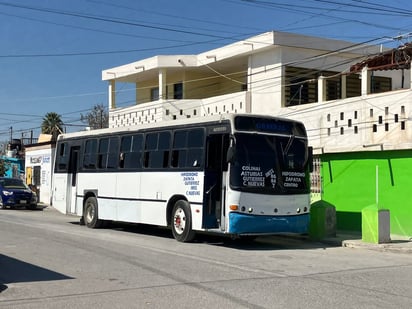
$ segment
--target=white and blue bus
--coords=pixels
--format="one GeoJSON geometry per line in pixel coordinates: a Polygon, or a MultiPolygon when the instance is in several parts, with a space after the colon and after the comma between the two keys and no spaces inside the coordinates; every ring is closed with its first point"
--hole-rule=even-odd
{"type": "Polygon", "coordinates": [[[286,119],[248,114],[227,114],[216,116],[169,121],[159,123],[118,128],[112,128],[63,134],[58,137],[53,178],[53,207],[63,213],[77,215],[87,227],[97,228],[111,221],[129,222],[171,227],[174,238],[183,242],[194,240],[196,232],[208,232],[224,234],[234,237],[267,235],[281,233],[306,233],[309,226],[311,154],[304,125],[300,122],[286,119]]]}

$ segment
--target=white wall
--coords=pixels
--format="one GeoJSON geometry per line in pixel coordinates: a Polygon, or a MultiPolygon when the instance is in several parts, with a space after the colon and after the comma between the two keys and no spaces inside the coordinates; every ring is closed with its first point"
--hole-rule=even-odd
{"type": "Polygon", "coordinates": [[[41,203],[50,204],[51,196],[51,186],[53,159],[54,151],[50,149],[46,149],[30,150],[26,151],[25,160],[25,168],[39,166],[41,170],[40,175],[40,182],[39,189],[40,193],[39,200],[41,203]]]}
{"type": "Polygon", "coordinates": [[[302,121],[306,126],[310,140],[310,144],[317,149],[317,152],[334,152],[391,149],[412,149],[412,128],[410,122],[412,115],[412,89],[405,89],[396,91],[351,98],[343,100],[329,101],[322,103],[315,103],[289,107],[281,109],[279,115],[302,121]],[[376,125],[376,132],[373,132],[373,125],[376,125]],[[406,126],[402,130],[402,121],[406,126]],[[356,134],[355,127],[359,130],[356,134]],[[378,123],[381,118],[382,123],[378,123]]]}
{"type": "Polygon", "coordinates": [[[259,114],[273,114],[280,108],[282,101],[282,82],[281,78],[282,74],[281,58],[280,49],[274,49],[266,51],[260,53],[251,55],[249,58],[249,78],[248,89],[251,93],[251,112],[259,114]]]}

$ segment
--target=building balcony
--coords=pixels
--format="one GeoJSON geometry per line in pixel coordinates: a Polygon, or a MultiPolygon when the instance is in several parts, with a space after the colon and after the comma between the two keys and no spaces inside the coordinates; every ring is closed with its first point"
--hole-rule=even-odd
{"type": "Polygon", "coordinates": [[[127,107],[110,110],[109,127],[118,127],[174,120],[178,119],[212,115],[216,115],[228,113],[246,113],[250,112],[250,93],[246,91],[237,92],[203,99],[171,100],[158,100],[127,107]]]}

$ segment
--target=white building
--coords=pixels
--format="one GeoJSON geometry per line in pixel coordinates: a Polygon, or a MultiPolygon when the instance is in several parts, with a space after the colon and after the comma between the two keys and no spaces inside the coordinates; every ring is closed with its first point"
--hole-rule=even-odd
{"type": "Polygon", "coordinates": [[[412,237],[412,205],[410,197],[410,176],[412,172],[412,84],[411,72],[412,44],[407,44],[393,50],[387,50],[379,46],[373,46],[287,33],[270,32],[196,55],[160,55],[102,71],[102,79],[109,83],[109,127],[171,120],[186,117],[194,117],[235,112],[265,114],[302,120],[307,128],[310,143],[315,153],[315,171],[312,175],[312,190],[314,199],[321,198],[336,207],[337,229],[359,231],[361,227],[361,211],[368,206],[384,207],[390,210],[390,233],[412,237]],[[133,97],[126,106],[122,100],[125,84],[129,84],[133,90],[133,97]]]}
{"type": "Polygon", "coordinates": [[[38,199],[40,203],[51,204],[52,193],[51,190],[52,173],[53,169],[53,162],[55,154],[55,142],[51,142],[51,136],[41,134],[38,143],[25,146],[25,167],[26,183],[34,189],[38,195],[38,199]]]}
{"type": "Polygon", "coordinates": [[[412,100],[410,67],[397,70],[371,70],[359,65],[350,71],[351,66],[364,60],[367,56],[380,54],[383,47],[366,45],[287,33],[270,32],[196,55],[160,55],[102,71],[102,79],[109,82],[109,103],[110,127],[177,119],[183,117],[194,117],[233,112],[240,112],[276,115],[302,120],[306,125],[315,153],[347,151],[383,149],[403,149],[412,147],[412,130],[406,123],[410,117],[412,100]],[[116,101],[121,92],[116,90],[124,83],[133,83],[135,91],[133,103],[126,106],[116,101]]]}

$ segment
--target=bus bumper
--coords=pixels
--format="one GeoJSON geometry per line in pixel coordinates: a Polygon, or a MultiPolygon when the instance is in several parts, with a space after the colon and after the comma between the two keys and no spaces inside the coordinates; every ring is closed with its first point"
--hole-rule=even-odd
{"type": "Polygon", "coordinates": [[[298,233],[300,234],[308,232],[309,222],[310,218],[309,213],[300,215],[282,216],[268,216],[244,214],[235,212],[231,212],[229,215],[229,226],[228,233],[233,234],[259,234],[294,233],[298,233]]]}

